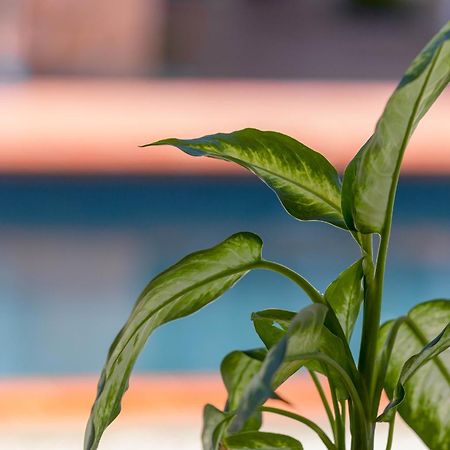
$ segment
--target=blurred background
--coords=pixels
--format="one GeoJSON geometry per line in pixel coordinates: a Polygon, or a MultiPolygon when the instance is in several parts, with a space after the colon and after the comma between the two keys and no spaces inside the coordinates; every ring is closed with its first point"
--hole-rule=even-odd
{"type": "MultiPolygon", "coordinates": [[[[171,148],[139,149],[138,145],[165,137],[191,137],[248,127],[277,130],[293,136],[327,156],[341,172],[372,131],[383,105],[412,58],[450,17],[450,0],[115,0],[0,0],[0,342],[0,449],[81,449],[82,433],[107,349],[148,280],[189,252],[214,245],[238,230],[256,231],[265,241],[265,256],[294,267],[322,290],[359,255],[356,246],[342,231],[323,224],[300,222],[287,215],[270,189],[242,170],[223,162],[188,157],[171,148]]],[[[183,321],[172,322],[154,334],[138,363],[122,415],[106,434],[102,449],[138,448],[198,449],[201,405],[209,400],[220,407],[225,397],[217,372],[223,355],[232,350],[259,345],[250,323],[250,312],[270,307],[299,310],[308,300],[289,283],[275,275],[252,273],[219,301],[183,321]]],[[[450,159],[448,131],[450,96],[447,91],[424,120],[408,148],[399,194],[387,278],[383,320],[402,314],[419,301],[448,295],[450,288],[450,159]]],[[[294,405],[322,420],[321,411],[307,379],[299,377],[290,388],[294,405]],[[300,385],[306,392],[301,403],[295,395],[300,385]]],[[[401,444],[421,448],[415,437],[402,427],[401,444]]],[[[301,430],[305,449],[316,448],[314,438],[301,430]]]]}

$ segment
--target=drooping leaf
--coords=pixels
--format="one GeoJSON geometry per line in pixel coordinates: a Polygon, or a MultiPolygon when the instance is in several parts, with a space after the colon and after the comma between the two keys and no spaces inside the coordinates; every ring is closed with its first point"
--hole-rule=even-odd
{"type": "Polygon", "coordinates": [[[227,407],[230,411],[236,409],[238,405],[247,384],[260,369],[262,365],[262,361],[249,356],[246,352],[240,351],[233,351],[224,358],[221,364],[221,375],[228,394],[227,407]]]}
{"type": "Polygon", "coordinates": [[[292,320],[296,314],[295,312],[277,309],[269,309],[253,313],[251,317],[256,331],[266,347],[269,349],[274,345],[285,335],[292,320]]]}
{"type": "MultiPolygon", "coordinates": [[[[387,370],[385,382],[385,389],[392,402],[389,410],[396,407],[401,416],[432,450],[439,450],[450,447],[450,351],[441,353],[449,344],[449,332],[448,325],[450,321],[450,300],[434,300],[417,305],[408,313],[407,320],[399,327],[397,337],[394,344],[387,370]]],[[[383,345],[394,321],[390,321],[382,326],[380,334],[380,347],[383,345]]],[[[386,410],[386,415],[379,419],[383,420],[390,415],[386,410]]]]}
{"type": "Polygon", "coordinates": [[[212,405],[208,404],[204,407],[203,415],[202,444],[203,450],[217,450],[227,423],[227,415],[212,405]]]}
{"type": "MultiPolygon", "coordinates": [[[[259,349],[247,352],[239,351],[234,351],[228,354],[223,360],[221,366],[221,375],[228,394],[227,402],[225,411],[233,411],[237,408],[245,390],[252,379],[260,369],[262,365],[262,360],[251,356],[256,352],[259,356],[262,352],[266,353],[265,349],[259,349]]],[[[262,413],[256,412],[247,422],[243,428],[246,431],[256,431],[261,427],[262,421],[262,413]]]]}
{"type": "Polygon", "coordinates": [[[363,299],[364,292],[362,282],[363,276],[362,259],[356,262],[339,275],[337,279],[330,284],[324,293],[325,299],[334,311],[339,321],[347,339],[350,340],[354,325],[356,321],[361,303],[363,299]]]}
{"type": "Polygon", "coordinates": [[[404,385],[421,367],[446,350],[450,347],[450,322],[441,333],[424,347],[419,353],[409,358],[403,366],[391,401],[384,410],[383,414],[379,416],[378,421],[388,421],[390,417],[390,413],[397,409],[398,407],[404,399],[406,394],[404,385]]]}
{"type": "Polygon", "coordinates": [[[294,217],[301,220],[319,220],[327,222],[342,228],[346,228],[341,211],[340,191],[341,187],[339,178],[335,169],[321,154],[316,152],[292,138],[283,134],[270,131],[262,131],[254,129],[246,129],[227,134],[223,133],[205,136],[201,138],[185,140],[172,138],[159,141],[148,145],[173,145],[188,154],[195,156],[205,156],[237,163],[254,173],[275,191],[286,210],[294,217]]]}
{"type": "Polygon", "coordinates": [[[351,229],[366,233],[380,233],[384,227],[389,208],[389,201],[397,184],[401,162],[408,142],[418,123],[450,81],[450,21],[431,41],[416,58],[406,72],[399,85],[389,100],[372,136],[351,162],[345,172],[342,194],[342,209],[347,226],[351,229]]]}
{"type": "Polygon", "coordinates": [[[298,370],[303,364],[312,362],[296,356],[315,352],[319,352],[324,340],[324,335],[328,335],[329,331],[324,326],[325,319],[329,308],[323,304],[316,303],[301,310],[290,323],[287,333],[270,349],[259,372],[253,378],[242,397],[237,413],[229,428],[232,433],[240,430],[245,422],[254,412],[259,407],[268,399],[273,396],[274,389],[289,376],[294,372],[287,373],[293,369],[298,370]]]}
{"type": "MultiPolygon", "coordinates": [[[[253,312],[252,317],[257,333],[268,349],[270,349],[282,339],[286,334],[292,321],[295,317],[295,313],[290,311],[275,309],[269,309],[254,313],[253,312]]],[[[346,344],[338,337],[329,330],[327,326],[327,320],[331,311],[327,308],[327,315],[320,332],[320,339],[316,350],[331,357],[335,360],[349,373],[356,375],[356,366],[346,350],[346,344]]],[[[289,358],[286,358],[277,371],[272,381],[274,390],[295,373],[303,366],[307,367],[311,370],[322,373],[327,376],[330,375],[329,371],[324,369],[323,365],[315,361],[301,361],[289,358]]],[[[347,398],[347,393],[342,387],[340,381],[335,379],[335,384],[338,389],[340,398],[347,398]]]]}
{"type": "Polygon", "coordinates": [[[279,434],[264,432],[245,432],[241,433],[235,434],[226,438],[223,445],[224,450],[251,450],[255,449],[272,450],[280,449],[289,450],[302,450],[303,448],[299,441],[289,436],[279,434]]]}
{"type": "Polygon", "coordinates": [[[99,382],[97,396],[91,412],[85,435],[85,450],[92,450],[96,449],[104,430],[120,412],[121,399],[128,386],[128,380],[136,359],[152,331],[160,325],[193,313],[212,301],[229,289],[257,263],[261,261],[262,242],[258,236],[250,233],[239,233],[232,236],[217,246],[189,255],[151,281],[143,291],[134,307],[128,320],[112,344],[99,382]]]}

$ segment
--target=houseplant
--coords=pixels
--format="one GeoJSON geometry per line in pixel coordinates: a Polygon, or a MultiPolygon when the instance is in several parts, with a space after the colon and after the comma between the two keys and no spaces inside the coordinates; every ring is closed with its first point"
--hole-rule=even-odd
{"type": "Polygon", "coordinates": [[[450,81],[450,23],[448,23],[414,60],[389,100],[373,134],[346,168],[342,184],[336,170],[323,156],[290,137],[275,132],[247,129],[228,134],[218,134],[190,140],[166,139],[149,145],[173,145],[192,156],[206,156],[234,162],[250,170],[272,188],[288,213],[300,220],[321,220],[350,233],[361,250],[361,258],[337,277],[322,294],[305,278],[285,266],[262,258],[262,241],[257,235],[247,232],[237,233],[216,246],[187,256],[151,281],[139,297],[127,321],[112,344],[99,383],[97,395],[86,430],[85,450],[97,449],[103,431],[120,412],[121,399],[128,386],[128,380],[136,359],[153,330],[164,323],[191,314],[217,298],[231,287],[250,270],[261,269],[274,271],[294,282],[312,301],[311,305],[297,312],[274,309],[256,312],[252,316],[253,326],[264,344],[258,349],[231,352],[222,362],[221,371],[229,399],[223,411],[211,405],[205,406],[202,440],[204,450],[267,448],[301,449],[300,442],[287,436],[259,431],[263,413],[281,414],[305,424],[316,432],[328,450],[345,449],[346,422],[349,423],[352,450],[373,450],[376,426],[379,421],[389,421],[388,450],[391,446],[395,418],[397,411],[432,450],[450,449],[450,357],[445,351],[450,345],[450,300],[438,299],[421,303],[403,316],[380,326],[383,286],[396,191],[404,151],[417,124],[450,81]],[[279,408],[263,406],[268,398],[277,398],[276,389],[302,367],[308,370],[319,392],[331,425],[332,436],[328,436],[319,426],[307,418],[279,408]],[[359,356],[356,361],[349,347],[349,341],[361,304],[363,319],[359,356]],[[327,400],[317,373],[326,377],[331,392],[332,404],[327,400]],[[383,388],[391,401],[379,412],[383,388]]]}

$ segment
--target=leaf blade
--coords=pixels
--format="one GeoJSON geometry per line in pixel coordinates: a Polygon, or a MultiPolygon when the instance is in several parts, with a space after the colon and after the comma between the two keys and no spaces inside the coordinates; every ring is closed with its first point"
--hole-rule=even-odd
{"type": "Polygon", "coordinates": [[[366,233],[380,233],[385,225],[386,218],[389,213],[390,203],[398,179],[401,162],[407,144],[418,123],[450,81],[450,22],[448,22],[415,59],[406,72],[399,85],[390,98],[378,122],[374,133],[347,167],[345,172],[342,193],[342,211],[348,228],[366,233]]]}
{"type": "Polygon", "coordinates": [[[176,139],[167,139],[143,146],[160,145],[172,145],[193,156],[206,156],[236,163],[251,171],[264,181],[278,196],[281,202],[289,214],[300,220],[322,220],[342,228],[346,228],[341,211],[340,191],[341,187],[338,175],[334,167],[320,154],[288,136],[270,131],[262,131],[248,128],[227,134],[221,133],[188,140],[176,139]]]}
{"type": "Polygon", "coordinates": [[[251,233],[237,233],[216,246],[187,256],[152,280],[143,291],[135,305],[126,323],[112,344],[99,383],[97,395],[87,426],[85,436],[85,450],[93,450],[97,448],[102,434],[106,428],[120,412],[121,398],[127,389],[129,377],[137,357],[154,329],[163,324],[181,317],[191,314],[217,298],[230,288],[256,264],[261,261],[262,242],[259,237],[251,233]]]}
{"type": "MultiPolygon", "coordinates": [[[[437,357],[447,373],[447,377],[443,375],[435,360],[429,362],[418,370],[410,379],[405,381],[404,387],[407,394],[398,406],[398,411],[401,416],[431,449],[447,448],[450,444],[450,405],[448,401],[450,397],[450,385],[448,381],[450,370],[450,354],[446,352],[437,357]]],[[[390,399],[395,401],[397,391],[397,383],[400,379],[404,365],[413,356],[419,354],[423,349],[425,341],[430,341],[438,335],[450,322],[450,300],[441,299],[422,303],[413,308],[407,315],[420,332],[420,337],[404,322],[400,327],[392,351],[386,374],[385,389],[390,399]]],[[[391,327],[395,324],[389,321],[380,329],[380,349],[382,347],[391,327]]]]}
{"type": "Polygon", "coordinates": [[[289,436],[279,434],[264,432],[244,432],[229,436],[224,440],[225,449],[234,450],[251,450],[255,449],[274,450],[278,449],[293,450],[303,450],[301,443],[297,440],[289,436]]]}
{"type": "Polygon", "coordinates": [[[290,323],[288,331],[269,351],[259,371],[249,384],[242,398],[235,418],[228,429],[233,432],[239,431],[247,419],[252,415],[255,410],[274,394],[274,388],[280,384],[286,376],[284,372],[288,371],[290,375],[299,369],[306,361],[289,361],[290,357],[296,354],[317,352],[320,348],[323,328],[328,310],[327,305],[316,303],[301,310],[290,323]],[[281,379],[277,378],[277,373],[281,368],[283,373],[281,379]],[[288,367],[282,367],[286,362],[288,367]]]}
{"type": "MultiPolygon", "coordinates": [[[[262,364],[262,359],[253,357],[254,353],[259,356],[267,352],[265,349],[255,349],[247,352],[243,351],[234,351],[225,356],[221,364],[220,370],[224,384],[228,394],[225,410],[227,412],[232,412],[237,408],[242,397],[248,385],[261,368],[262,364]]],[[[243,431],[255,431],[259,430],[262,424],[262,416],[261,412],[256,412],[247,422],[243,428],[243,431]]]]}
{"type": "Polygon", "coordinates": [[[353,330],[363,298],[364,292],[362,282],[364,274],[363,271],[363,258],[353,264],[340,274],[327,288],[324,295],[325,299],[334,311],[337,317],[348,341],[351,337],[353,330]]]}
{"type": "Polygon", "coordinates": [[[204,407],[203,414],[203,425],[201,438],[203,450],[217,450],[228,420],[227,415],[209,403],[204,407]]]}
{"type": "MultiPolygon", "coordinates": [[[[378,417],[377,421],[389,421],[391,417],[391,413],[396,410],[406,397],[405,384],[421,367],[429,362],[450,347],[450,322],[440,334],[431,341],[418,353],[410,357],[403,366],[391,401],[386,407],[383,413],[378,417]]],[[[450,377],[446,380],[450,383],[450,377]]],[[[444,377],[446,374],[444,371],[444,377]]]]}

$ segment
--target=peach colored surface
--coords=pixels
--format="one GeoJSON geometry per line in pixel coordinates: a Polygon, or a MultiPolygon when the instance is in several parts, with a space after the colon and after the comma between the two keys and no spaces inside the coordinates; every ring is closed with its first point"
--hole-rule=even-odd
{"type": "MultiPolygon", "coordinates": [[[[246,127],[277,130],[291,135],[324,154],[342,170],[370,134],[386,100],[394,87],[392,83],[342,82],[232,81],[188,80],[115,81],[41,79],[22,83],[0,85],[0,173],[241,173],[241,169],[223,162],[202,158],[192,158],[170,148],[138,149],[136,145],[166,137],[195,137],[220,131],[226,132],[246,127]]],[[[406,156],[404,168],[408,173],[450,174],[450,157],[449,144],[450,92],[446,91],[420,126],[410,145],[406,156]]]]}
{"type": "MultiPolygon", "coordinates": [[[[57,418],[87,416],[95,396],[97,379],[93,377],[78,377],[55,378],[48,377],[44,378],[20,378],[0,380],[0,423],[30,418],[35,420],[57,418]]],[[[205,403],[210,403],[222,408],[226,399],[226,394],[219,376],[211,374],[178,374],[156,375],[137,375],[132,377],[129,389],[124,398],[123,407],[124,417],[135,417],[143,414],[160,416],[191,413],[200,414],[205,403]]],[[[291,401],[293,410],[306,412],[310,415],[321,415],[321,407],[320,400],[310,380],[302,376],[298,376],[284,385],[279,391],[282,396],[291,401]]],[[[280,406],[280,401],[272,404],[280,406]]]]}

